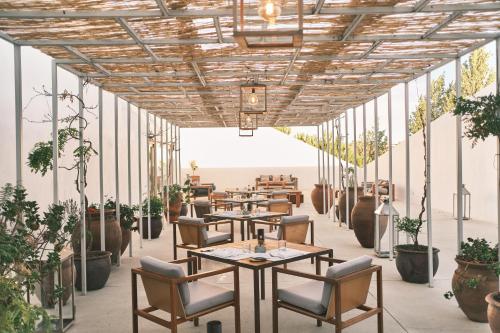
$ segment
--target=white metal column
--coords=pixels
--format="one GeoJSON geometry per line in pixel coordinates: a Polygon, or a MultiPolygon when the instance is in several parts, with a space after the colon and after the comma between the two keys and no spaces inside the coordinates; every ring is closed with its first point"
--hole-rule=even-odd
{"type": "MultiPolygon", "coordinates": [[[[379,203],[378,175],[378,170],[379,156],[378,149],[379,151],[378,142],[378,100],[377,96],[374,100],[374,117],[375,143],[374,141],[375,159],[374,163],[375,171],[374,183],[375,185],[375,207],[378,207],[379,203]]],[[[380,249],[380,229],[375,227],[374,249],[380,249]]],[[[375,217],[376,221],[375,226],[380,226],[379,219],[379,215],[376,214],[375,217]]]]}
{"type": "MultiPolygon", "coordinates": [[[[140,232],[139,238],[140,248],[142,248],[143,232],[143,199],[142,176],[142,139],[141,141],[142,135],[142,130],[141,123],[142,115],[141,110],[142,109],[138,108],[138,165],[138,195],[139,217],[139,234],[140,232]]],[[[146,134],[146,148],[148,143],[147,138],[147,131],[146,134]]],[[[148,149],[145,150],[148,152],[148,149]]],[[[132,239],[132,234],[131,237],[132,239]]]]}
{"type": "MultiPolygon", "coordinates": [[[[132,182],[131,167],[131,113],[130,104],[131,103],[127,102],[127,157],[128,161],[127,165],[128,173],[128,203],[129,207],[132,207],[132,185],[131,180],[132,182]]],[[[132,234],[130,235],[129,248],[129,257],[132,257],[133,253],[132,252],[132,234]]]]}
{"type": "MultiPolygon", "coordinates": [[[[338,173],[339,191],[339,195],[341,195],[340,191],[342,190],[342,173],[343,171],[342,166],[342,162],[341,145],[342,141],[341,122],[341,117],[339,116],[337,120],[337,131],[338,129],[337,136],[337,142],[338,160],[339,164],[338,173]]],[[[343,226],[342,225],[342,221],[340,217],[340,206],[338,207],[339,213],[339,227],[343,226]]]]}
{"type": "MultiPolygon", "coordinates": [[[[456,117],[456,142],[457,184],[457,251],[458,255],[461,251],[461,244],[463,240],[463,190],[462,185],[463,183],[462,174],[462,118],[459,114],[456,117]]],[[[458,99],[461,95],[461,60],[459,56],[455,62],[455,75],[456,73],[455,84],[456,98],[458,99]]]]}
{"type": "Polygon", "coordinates": [[[354,161],[353,165],[354,173],[354,206],[355,206],[358,200],[358,192],[357,171],[358,166],[357,161],[357,139],[356,118],[356,109],[354,106],[353,111],[353,135],[354,139],[353,144],[353,149],[354,161]]]}
{"type": "MultiPolygon", "coordinates": [[[[499,136],[497,139],[497,213],[498,225],[500,226],[500,138],[499,136]]],[[[496,94],[500,96],[500,38],[497,38],[496,41],[496,94]]],[[[499,226],[498,229],[498,241],[500,241],[500,228],[499,226]]],[[[500,116],[497,109],[497,117],[500,116]]],[[[498,249],[500,256],[500,246],[498,249]]]]}
{"type": "Polygon", "coordinates": [[[104,198],[104,170],[103,166],[104,162],[103,137],[103,94],[102,87],[98,87],[98,103],[99,125],[99,185],[100,207],[100,244],[101,251],[105,251],[105,221],[104,198]]]}
{"type": "Polygon", "coordinates": [[[335,124],[336,120],[335,117],[332,121],[331,127],[332,133],[332,174],[333,200],[332,199],[333,222],[336,222],[336,200],[335,194],[337,189],[336,184],[336,177],[335,172],[336,174],[335,164],[336,166],[335,159],[335,124]]]}
{"type": "Polygon", "coordinates": [[[389,192],[388,190],[389,198],[389,207],[390,205],[389,214],[388,228],[389,232],[389,260],[393,260],[394,249],[393,216],[393,187],[393,167],[392,162],[393,162],[392,139],[392,91],[393,90],[389,89],[388,94],[388,147],[388,153],[389,163],[388,167],[389,177],[389,192]]]}
{"type": "Polygon", "coordinates": [[[427,138],[425,147],[427,155],[427,159],[425,168],[426,172],[426,187],[427,195],[426,204],[427,226],[428,254],[428,265],[429,283],[429,287],[433,287],[434,283],[433,278],[433,259],[432,236],[432,222],[431,177],[431,117],[432,113],[431,96],[431,73],[427,71],[426,76],[426,134],[427,138]]]}
{"type": "Polygon", "coordinates": [[[345,183],[346,189],[345,187],[346,195],[346,210],[345,214],[346,214],[345,222],[347,227],[349,228],[350,222],[350,203],[349,182],[349,170],[348,153],[349,151],[348,146],[349,142],[348,141],[348,114],[347,109],[344,114],[345,114],[345,167],[346,165],[344,174],[345,178],[345,183]]]}
{"type": "MultiPolygon", "coordinates": [[[[153,142],[157,141],[154,135],[150,130],[150,116],[148,110],[146,113],[146,130],[148,139],[147,150],[147,164],[146,166],[148,171],[147,172],[148,177],[147,178],[147,208],[148,214],[147,218],[148,232],[148,240],[151,240],[151,214],[150,210],[151,184],[151,180],[152,174],[155,175],[151,171],[151,161],[150,160],[152,156],[155,156],[154,151],[152,155],[149,144],[149,140],[150,134],[153,142]]],[[[153,149],[157,148],[153,143],[153,149]]]]}
{"type": "Polygon", "coordinates": [[[177,155],[177,134],[176,125],[173,125],[174,137],[174,154],[175,158],[173,162],[174,162],[175,178],[174,176],[175,182],[175,183],[179,184],[178,175],[179,171],[177,165],[178,158],[177,155]]]}
{"type": "Polygon", "coordinates": [[[177,162],[179,173],[178,172],[179,178],[179,184],[182,184],[182,178],[181,159],[181,149],[180,132],[180,128],[178,125],[177,128],[178,133],[177,140],[177,162]]]}
{"type": "Polygon", "coordinates": [[[160,193],[161,193],[163,197],[164,183],[164,162],[165,164],[164,155],[164,136],[163,134],[164,130],[163,123],[164,125],[164,121],[161,117],[160,120],[160,166],[161,178],[160,176],[161,184],[160,193]]]}
{"type": "Polygon", "coordinates": [[[366,141],[366,103],[364,103],[363,106],[363,179],[364,181],[363,186],[363,190],[365,196],[367,193],[367,166],[366,141]]]}
{"type": "Polygon", "coordinates": [[[16,130],[15,132],[16,136],[15,140],[16,148],[16,184],[19,186],[22,186],[23,154],[22,144],[23,140],[23,116],[22,93],[22,69],[21,62],[22,64],[21,53],[21,46],[14,44],[14,74],[15,80],[14,84],[15,92],[15,122],[16,130]]]}
{"type": "Polygon", "coordinates": [[[321,126],[321,140],[320,145],[321,149],[322,165],[322,178],[321,178],[323,190],[323,209],[322,214],[325,214],[327,205],[326,202],[326,193],[325,172],[325,150],[324,143],[325,141],[324,136],[325,136],[324,129],[324,123],[322,123],[321,126]]]}
{"type": "MultiPolygon", "coordinates": [[[[120,183],[119,170],[119,126],[118,103],[118,98],[115,94],[114,103],[114,107],[115,137],[115,185],[116,207],[116,219],[120,225],[120,186],[119,181],[120,183]]],[[[117,261],[117,265],[120,266],[120,260],[121,255],[118,252],[117,261]]]]}
{"type": "Polygon", "coordinates": [[[317,151],[317,162],[318,170],[317,168],[318,180],[318,184],[321,184],[321,180],[320,169],[321,168],[320,163],[320,145],[319,147],[320,140],[319,129],[319,125],[317,125],[317,140],[318,144],[317,151]]]}
{"type": "Polygon", "coordinates": [[[52,88],[52,153],[52,164],[53,186],[53,203],[57,205],[59,201],[58,186],[58,156],[59,158],[58,150],[59,146],[58,135],[58,97],[57,90],[58,92],[57,69],[57,63],[55,59],[52,62],[51,72],[52,88]]]}
{"type": "Polygon", "coordinates": [[[167,184],[166,193],[167,213],[166,215],[167,223],[170,223],[169,202],[169,192],[170,188],[169,187],[171,184],[170,171],[171,173],[170,159],[171,157],[169,145],[171,142],[169,144],[169,124],[170,123],[166,122],[165,129],[166,155],[166,180],[167,184]]]}
{"type": "MultiPolygon", "coordinates": [[[[405,204],[406,216],[410,217],[411,212],[410,183],[410,144],[409,121],[409,83],[405,81],[404,88],[404,102],[405,136],[405,204]]],[[[409,242],[409,237],[407,234],[407,242],[409,242]]]]}
{"type": "MultiPolygon", "coordinates": [[[[82,154],[79,155],[79,178],[80,200],[81,219],[80,222],[81,229],[80,233],[81,257],[81,291],[82,295],[87,295],[86,262],[86,228],[85,217],[86,213],[85,196],[84,164],[84,158],[82,154]]],[[[84,117],[83,102],[83,78],[78,76],[78,95],[80,99],[79,106],[79,146],[82,150],[84,142],[84,117]]]]}
{"type": "Polygon", "coordinates": [[[330,200],[330,160],[329,156],[330,152],[330,142],[329,137],[330,139],[329,121],[327,121],[326,124],[326,143],[324,139],[323,141],[325,142],[327,146],[327,169],[326,167],[327,173],[327,184],[326,199],[328,216],[330,216],[330,207],[331,209],[330,200]]]}

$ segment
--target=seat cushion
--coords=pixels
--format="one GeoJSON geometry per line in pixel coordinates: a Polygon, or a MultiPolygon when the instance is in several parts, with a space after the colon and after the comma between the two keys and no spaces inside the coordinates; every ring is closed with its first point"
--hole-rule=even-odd
{"type": "Polygon", "coordinates": [[[286,198],[282,198],[284,199],[269,199],[268,202],[269,205],[274,204],[284,203],[288,203],[288,199],[286,198]]]}
{"type": "Polygon", "coordinates": [[[227,241],[231,239],[231,234],[229,233],[220,232],[216,231],[207,231],[207,237],[206,241],[207,245],[216,243],[224,241],[227,241]]]}
{"type": "Polygon", "coordinates": [[[305,283],[292,286],[287,288],[279,289],[277,290],[278,299],[285,302],[298,307],[302,308],[311,312],[315,314],[322,315],[326,313],[326,307],[322,305],[321,299],[322,301],[323,283],[320,281],[310,281],[305,283]]]}
{"type": "MultiPolygon", "coordinates": [[[[309,221],[309,216],[307,215],[295,215],[293,216],[282,216],[281,219],[281,224],[293,223],[297,223],[301,222],[306,223],[309,221]]],[[[281,239],[282,237],[282,229],[280,226],[278,229],[278,239],[281,239]]]]}
{"type": "Polygon", "coordinates": [[[267,239],[276,240],[280,239],[278,237],[278,231],[276,230],[277,231],[266,233],[264,234],[264,238],[267,239]]]}
{"type": "MultiPolygon", "coordinates": [[[[181,265],[166,262],[155,258],[150,256],[141,257],[140,261],[142,268],[146,271],[152,272],[166,276],[170,278],[180,278],[185,277],[184,271],[181,265]]],[[[188,286],[186,282],[179,285],[179,294],[184,305],[190,302],[190,292],[188,286]]]]}
{"type": "MultiPolygon", "coordinates": [[[[338,264],[335,264],[327,269],[326,276],[328,278],[339,278],[346,275],[362,270],[369,268],[371,266],[372,258],[366,255],[338,264]]],[[[327,309],[329,302],[332,290],[332,284],[324,282],[324,286],[321,304],[327,309]]]]}
{"type": "Polygon", "coordinates": [[[184,303],[185,313],[188,315],[190,315],[210,308],[233,300],[234,298],[234,292],[230,290],[200,281],[189,283],[190,302],[184,303]]]}
{"type": "MultiPolygon", "coordinates": [[[[205,219],[203,218],[196,218],[184,216],[180,216],[178,220],[178,223],[181,224],[190,224],[188,223],[195,224],[205,224],[205,219]]],[[[207,241],[208,237],[208,233],[206,229],[207,228],[201,228],[201,232],[202,234],[203,240],[207,241]]]]}

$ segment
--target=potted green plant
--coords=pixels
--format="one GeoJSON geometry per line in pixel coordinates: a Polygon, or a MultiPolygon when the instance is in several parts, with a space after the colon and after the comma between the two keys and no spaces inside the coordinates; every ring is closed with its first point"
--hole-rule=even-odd
{"type": "Polygon", "coordinates": [[[180,185],[176,184],[168,185],[168,196],[167,193],[167,186],[164,187],[164,195],[163,202],[165,217],[167,218],[167,213],[169,216],[169,221],[177,221],[179,217],[182,206],[183,196],[183,191],[180,185]]]}
{"type": "MultiPolygon", "coordinates": [[[[10,332],[29,333],[41,328],[49,332],[51,324],[50,318],[46,311],[41,307],[30,304],[26,299],[26,293],[32,294],[39,285],[43,284],[47,277],[53,273],[61,263],[60,253],[67,245],[74,228],[78,222],[79,214],[76,205],[49,205],[47,212],[40,213],[37,202],[28,200],[28,195],[24,187],[7,184],[0,191],[0,332],[10,332]]],[[[63,277],[62,286],[52,285],[52,288],[45,288],[41,300],[43,306],[52,307],[60,298],[64,299],[71,291],[71,274],[66,281],[63,267],[63,277]]]]}
{"type": "Polygon", "coordinates": [[[187,178],[182,188],[183,196],[183,200],[180,212],[180,216],[186,216],[188,212],[188,205],[190,204],[191,200],[191,183],[189,178],[187,178]]]}
{"type": "MultiPolygon", "coordinates": [[[[120,203],[120,223],[119,223],[121,231],[121,243],[120,252],[122,256],[130,242],[131,235],[131,231],[137,230],[137,228],[133,226],[136,221],[135,212],[134,208],[129,206],[130,205],[120,203]]],[[[104,205],[105,210],[110,210],[114,212],[116,211],[116,201],[112,198],[108,198],[104,205]]]]}
{"type": "Polygon", "coordinates": [[[149,232],[148,223],[149,225],[148,215],[150,211],[151,223],[151,238],[154,239],[158,238],[160,236],[162,229],[162,221],[163,207],[163,203],[160,197],[156,196],[151,196],[149,206],[148,208],[148,199],[144,200],[142,207],[143,216],[142,217],[142,235],[143,239],[148,239],[149,232]]]}
{"type": "MultiPolygon", "coordinates": [[[[88,165],[92,157],[98,154],[90,140],[84,137],[80,145],[80,121],[84,132],[88,125],[88,121],[77,112],[71,109],[73,113],[59,120],[61,126],[58,130],[58,155],[62,156],[69,144],[73,143],[79,145],[72,152],[73,159],[71,163],[60,168],[75,172],[75,182],[76,190],[79,194],[87,185],[87,175],[88,165]],[[80,177],[81,173],[84,181],[80,186],[80,177]]],[[[86,237],[89,241],[86,246],[87,284],[87,290],[93,290],[102,288],[108,279],[111,268],[110,251],[104,251],[92,250],[92,236],[100,239],[100,229],[98,225],[100,217],[94,209],[89,209],[87,197],[85,197],[85,215],[86,237]]],[[[27,163],[33,173],[40,173],[43,177],[48,170],[52,170],[53,166],[52,154],[53,146],[52,140],[36,143],[29,153],[27,163]]],[[[81,287],[81,260],[80,235],[81,226],[79,222],[75,228],[72,240],[77,274],[76,285],[77,289],[81,287]]],[[[61,101],[78,102],[86,112],[92,112],[80,97],[65,90],[65,92],[56,95],[61,101]]],[[[115,249],[115,258],[117,262],[121,243],[121,235],[116,219],[114,229],[119,231],[116,236],[119,240],[118,245],[115,249]]],[[[38,94],[47,97],[53,96],[51,92],[43,91],[38,94]]],[[[107,221],[112,221],[114,214],[107,214],[107,221]]],[[[94,242],[94,246],[99,247],[98,242],[94,242]]]]}
{"type": "MultiPolygon", "coordinates": [[[[488,304],[485,299],[488,294],[492,294],[491,301],[494,305],[494,294],[497,294],[498,284],[498,276],[500,273],[500,266],[498,260],[498,246],[492,246],[484,239],[476,239],[468,238],[466,242],[462,242],[460,254],[456,256],[455,260],[458,266],[454,273],[452,281],[452,290],[444,294],[445,298],[450,299],[455,296],[460,308],[470,320],[480,322],[488,322],[487,312],[488,304]]],[[[494,322],[499,321],[496,318],[494,322]]]]}

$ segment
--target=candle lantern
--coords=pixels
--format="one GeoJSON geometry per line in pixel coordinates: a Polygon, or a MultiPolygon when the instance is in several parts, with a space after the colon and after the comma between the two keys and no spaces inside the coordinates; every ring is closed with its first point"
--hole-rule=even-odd
{"type": "Polygon", "coordinates": [[[399,233],[396,227],[396,221],[399,217],[398,211],[390,204],[388,199],[385,199],[375,211],[375,221],[374,246],[375,254],[379,257],[392,259],[394,255],[394,247],[399,244],[399,233]],[[385,223],[388,229],[387,236],[384,237],[384,228],[382,227],[385,223]],[[388,244],[384,249],[383,243],[388,244]]]}
{"type": "Polygon", "coordinates": [[[267,85],[257,83],[253,83],[245,84],[240,86],[240,113],[251,114],[264,114],[267,110],[267,85]]]}
{"type": "MultiPolygon", "coordinates": [[[[465,220],[469,220],[470,218],[471,206],[471,192],[466,189],[464,184],[462,184],[462,219],[465,220]]],[[[457,193],[453,193],[453,216],[456,220],[458,217],[458,207],[457,193]]]]}

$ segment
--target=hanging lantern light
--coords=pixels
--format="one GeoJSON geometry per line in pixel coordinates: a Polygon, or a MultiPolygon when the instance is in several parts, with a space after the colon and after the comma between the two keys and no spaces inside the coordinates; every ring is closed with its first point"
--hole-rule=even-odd
{"type": "Polygon", "coordinates": [[[264,114],[267,110],[267,89],[266,85],[255,83],[247,84],[240,86],[240,112],[248,114],[264,114]]]}
{"type": "Polygon", "coordinates": [[[284,1],[274,0],[260,0],[260,4],[258,9],[258,13],[260,17],[261,17],[267,22],[273,26],[276,22],[277,17],[279,17],[281,13],[281,7],[283,2],[284,4],[284,1]]]}
{"type": "Polygon", "coordinates": [[[254,106],[258,104],[259,100],[255,90],[255,88],[252,88],[251,92],[248,99],[248,104],[254,106]]]}
{"type": "Polygon", "coordinates": [[[247,114],[240,112],[239,115],[239,128],[243,130],[254,130],[258,129],[258,115],[256,114],[247,114]]]}

